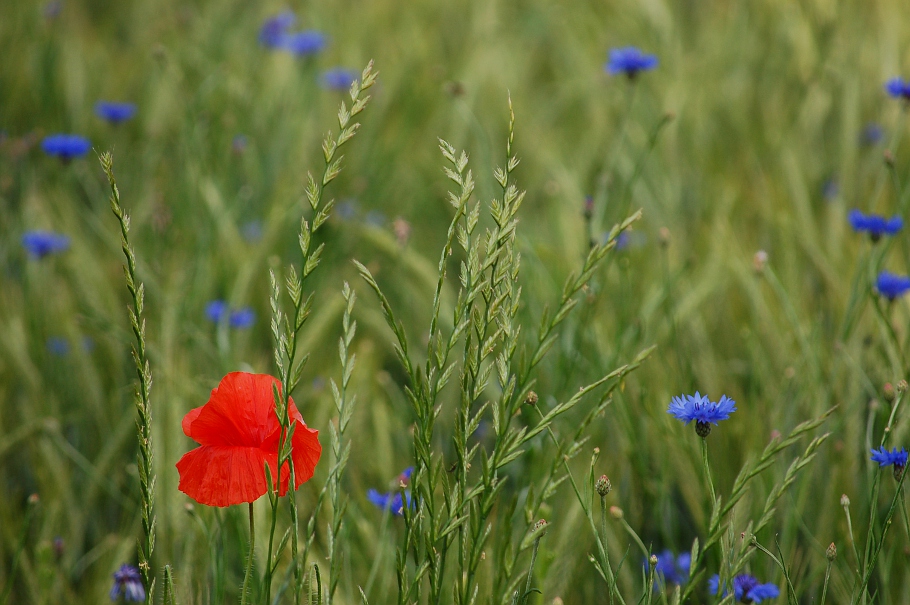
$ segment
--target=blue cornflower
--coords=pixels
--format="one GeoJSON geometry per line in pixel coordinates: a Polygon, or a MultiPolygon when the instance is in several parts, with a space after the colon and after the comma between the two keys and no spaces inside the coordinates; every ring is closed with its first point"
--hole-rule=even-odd
{"type": "Polygon", "coordinates": [[[691,562],[691,558],[690,553],[682,553],[677,557],[669,550],[665,550],[657,556],[657,563],[654,570],[663,577],[665,584],[684,584],[688,579],[691,562]]]}
{"type": "Polygon", "coordinates": [[[87,138],[77,135],[59,134],[55,134],[44,138],[42,141],[42,148],[47,155],[59,157],[64,162],[68,161],[86,154],[92,146],[90,142],[87,138]]]}
{"type": "Polygon", "coordinates": [[[822,195],[825,200],[832,201],[838,196],[840,189],[838,181],[834,178],[829,178],[824,183],[822,187],[822,195]]]}
{"type": "Polygon", "coordinates": [[[880,142],[884,136],[884,131],[881,126],[875,123],[870,123],[865,126],[860,135],[860,144],[872,146],[880,142]]]}
{"type": "Polygon", "coordinates": [[[50,254],[64,251],[68,249],[70,244],[70,239],[68,236],[56,233],[44,231],[31,231],[26,233],[22,236],[21,243],[28,253],[34,258],[40,259],[50,254]]]}
{"type": "Polygon", "coordinates": [[[222,300],[213,300],[206,305],[205,312],[207,318],[214,323],[219,323],[228,311],[229,307],[228,303],[222,300]]]}
{"type": "Polygon", "coordinates": [[[910,277],[897,275],[883,270],[878,276],[876,283],[876,288],[881,295],[886,297],[890,301],[892,301],[910,290],[910,277]]]}
{"type": "Polygon", "coordinates": [[[340,67],[336,67],[323,72],[321,76],[321,82],[324,87],[331,90],[347,91],[351,87],[352,83],[358,80],[358,73],[352,70],[340,67]]]}
{"type": "Polygon", "coordinates": [[[59,357],[65,356],[69,353],[70,347],[69,342],[66,338],[57,336],[47,337],[46,344],[47,350],[53,355],[59,357]]]}
{"type": "Polygon", "coordinates": [[[136,104],[119,102],[100,101],[95,104],[95,112],[97,116],[115,125],[119,124],[132,118],[137,111],[136,104]]]}
{"type": "Polygon", "coordinates": [[[885,85],[886,92],[891,96],[897,98],[902,98],[905,100],[910,101],[910,80],[904,80],[898,76],[889,80],[885,85]]]}
{"type": "Polygon", "coordinates": [[[893,448],[890,452],[882,445],[879,450],[873,449],[871,451],[872,455],[871,460],[879,463],[880,467],[893,466],[893,473],[895,480],[900,480],[908,460],[908,451],[904,448],[899,449],[893,448]]]}
{"type": "Polygon", "coordinates": [[[145,599],[145,590],[143,586],[139,570],[135,567],[124,563],[113,575],[114,579],[114,583],[110,593],[110,597],[112,601],[116,601],[122,596],[124,601],[143,602],[145,599]]]}
{"type": "Polygon", "coordinates": [[[717,425],[719,421],[727,419],[732,412],[736,411],[735,402],[724,394],[718,402],[711,402],[707,396],[703,396],[697,391],[694,396],[688,395],[682,395],[678,397],[673,397],[668,408],[668,413],[687,424],[694,420],[696,424],[696,433],[704,438],[711,432],[710,423],[717,425]]]}
{"type": "Polygon", "coordinates": [[[229,317],[229,323],[230,327],[238,329],[244,329],[252,326],[255,321],[255,313],[251,307],[245,307],[244,308],[232,311],[229,317]]]}
{"type": "Polygon", "coordinates": [[[240,232],[245,241],[252,243],[260,241],[263,236],[263,224],[261,220],[253,220],[241,225],[240,232]]]}
{"type": "Polygon", "coordinates": [[[656,68],[658,64],[657,56],[643,53],[639,48],[629,47],[611,49],[609,52],[609,59],[605,66],[605,70],[611,75],[625,74],[631,79],[635,77],[640,71],[647,71],[656,68]]]}
{"type": "Polygon", "coordinates": [[[619,251],[623,250],[629,247],[631,237],[627,231],[623,231],[616,237],[615,250],[619,251]]]}
{"type": "Polygon", "coordinates": [[[848,220],[855,231],[860,232],[868,232],[870,237],[873,241],[877,241],[882,235],[894,235],[903,228],[903,221],[901,217],[896,215],[888,219],[876,214],[864,215],[857,209],[853,209],[848,214],[848,220]]]}
{"type": "Polygon", "coordinates": [[[314,54],[320,52],[327,45],[327,39],[326,35],[319,31],[313,30],[307,30],[299,32],[285,35],[281,44],[282,48],[297,56],[304,56],[314,54]]]}
{"type": "Polygon", "coordinates": [[[236,134],[232,139],[231,146],[234,153],[239,155],[243,153],[246,149],[248,145],[248,140],[246,136],[242,134],[236,134]]]}
{"type": "Polygon", "coordinates": [[[250,327],[255,322],[255,313],[252,308],[248,307],[232,310],[227,302],[222,300],[213,300],[206,305],[205,312],[207,318],[214,323],[220,323],[226,318],[231,328],[241,329],[250,327]]]}
{"type": "Polygon", "coordinates": [[[385,214],[378,210],[370,210],[364,218],[364,222],[372,226],[376,227],[380,227],[384,226],[387,221],[387,218],[385,214]]]}
{"type": "Polygon", "coordinates": [[[260,30],[259,37],[259,42],[269,48],[273,48],[278,49],[283,47],[284,39],[289,30],[296,22],[296,17],[292,11],[286,11],[269,18],[264,22],[260,30]]]}
{"type": "MultiPolygon", "coordinates": [[[[732,583],[734,592],[735,600],[744,603],[759,603],[763,600],[776,598],[779,594],[779,588],[773,583],[762,584],[753,576],[749,574],[742,574],[735,576],[732,583]]],[[[723,586],[722,595],[718,575],[714,575],[709,580],[709,591],[711,595],[723,597],[727,595],[727,586],[723,586]]]]}
{"type": "Polygon", "coordinates": [[[374,489],[369,489],[366,495],[368,500],[377,507],[384,510],[391,510],[394,515],[403,515],[404,502],[407,502],[408,507],[412,507],[412,499],[409,491],[404,491],[404,496],[402,496],[402,491],[408,484],[414,467],[408,467],[398,476],[397,481],[399,490],[386,493],[381,493],[374,489]]]}

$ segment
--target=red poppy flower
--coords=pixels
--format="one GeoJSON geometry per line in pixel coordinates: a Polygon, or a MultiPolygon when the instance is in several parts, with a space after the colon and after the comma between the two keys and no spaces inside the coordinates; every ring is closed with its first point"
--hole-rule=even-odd
{"type": "MultiPolygon", "coordinates": [[[[176,464],[180,477],[178,489],[201,504],[222,507],[256,500],[267,492],[268,486],[264,465],[268,463],[273,477],[276,476],[280,427],[275,411],[273,384],[280,390],[280,382],[270,375],[233,372],[224,377],[206,404],[187,413],[182,422],[183,432],[201,445],[183,456],[176,464]]],[[[291,425],[297,424],[292,439],[292,457],[295,474],[295,488],[312,477],[321,453],[318,431],[307,427],[293,401],[289,398],[291,425]]],[[[279,496],[287,493],[290,471],[286,464],[280,471],[279,496]]]]}

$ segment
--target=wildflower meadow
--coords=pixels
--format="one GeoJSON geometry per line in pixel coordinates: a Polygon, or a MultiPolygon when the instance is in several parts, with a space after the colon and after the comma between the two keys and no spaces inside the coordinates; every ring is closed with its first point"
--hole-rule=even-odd
{"type": "Polygon", "coordinates": [[[769,0],[742,3],[609,0],[299,2],[10,0],[0,3],[0,552],[0,604],[462,605],[910,604],[910,520],[906,482],[910,432],[910,13],[903,1],[769,0]]]}

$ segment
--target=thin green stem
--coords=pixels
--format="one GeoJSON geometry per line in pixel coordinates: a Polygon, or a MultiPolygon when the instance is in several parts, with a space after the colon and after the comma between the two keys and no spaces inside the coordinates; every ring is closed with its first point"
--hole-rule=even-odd
{"type": "Polygon", "coordinates": [[[249,594],[251,590],[250,582],[251,582],[254,557],[255,534],[254,531],[254,517],[253,502],[248,503],[249,519],[249,527],[250,531],[249,548],[241,595],[241,605],[246,605],[249,601],[249,594]]]}
{"type": "Polygon", "coordinates": [[[826,567],[825,576],[824,580],[822,593],[820,601],[820,605],[824,605],[826,600],[826,596],[828,588],[830,576],[832,565],[832,561],[829,560],[826,567]]]}
{"type": "Polygon", "coordinates": [[[709,489],[711,498],[711,507],[712,512],[717,500],[715,489],[709,463],[707,444],[706,438],[701,438],[701,444],[702,458],[705,474],[709,489]]]}

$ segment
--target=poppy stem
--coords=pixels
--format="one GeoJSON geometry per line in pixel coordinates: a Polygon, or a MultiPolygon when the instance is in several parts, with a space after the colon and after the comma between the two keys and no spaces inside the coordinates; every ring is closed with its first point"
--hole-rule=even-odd
{"type": "Polygon", "coordinates": [[[241,600],[241,605],[245,605],[249,602],[250,584],[252,573],[254,554],[255,535],[254,530],[254,519],[253,502],[248,502],[250,535],[249,542],[249,552],[242,589],[241,600]]]}

